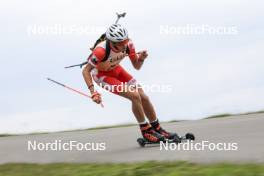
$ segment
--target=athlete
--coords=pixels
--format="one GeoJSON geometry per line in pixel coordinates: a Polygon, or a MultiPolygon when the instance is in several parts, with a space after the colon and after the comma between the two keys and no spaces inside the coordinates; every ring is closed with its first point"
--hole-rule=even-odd
{"type": "Polygon", "coordinates": [[[133,42],[129,39],[127,30],[121,24],[112,24],[107,30],[105,34],[106,36],[106,40],[99,43],[95,46],[92,53],[88,58],[88,64],[83,69],[83,77],[91,93],[93,101],[98,104],[102,102],[101,95],[94,89],[93,80],[100,86],[115,94],[128,99],[132,102],[132,111],[137,120],[143,137],[150,142],[156,142],[163,141],[166,139],[164,138],[171,139],[177,134],[168,132],[162,128],[158,120],[153,106],[150,100],[141,87],[137,83],[135,79],[119,64],[126,56],[128,56],[134,68],[138,70],[141,68],[148,55],[146,49],[137,53],[134,46],[133,42]],[[149,124],[147,121],[145,117],[147,117],[149,124]]]}

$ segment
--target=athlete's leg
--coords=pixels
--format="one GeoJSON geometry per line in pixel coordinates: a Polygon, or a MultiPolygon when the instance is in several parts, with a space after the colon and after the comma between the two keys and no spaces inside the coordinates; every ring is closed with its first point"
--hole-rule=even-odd
{"type": "MultiPolygon", "coordinates": [[[[111,92],[128,99],[132,102],[132,110],[139,124],[140,129],[143,137],[147,140],[153,142],[163,141],[164,140],[164,136],[163,136],[154,130],[150,124],[146,121],[144,111],[142,104],[141,99],[139,92],[134,89],[131,85],[127,84],[126,85],[127,81],[123,82],[119,80],[117,75],[115,74],[117,70],[113,70],[112,72],[98,74],[97,72],[94,72],[93,77],[94,80],[97,84],[111,92]]],[[[129,74],[126,78],[131,84],[135,82],[135,80],[129,74]]]]}
{"type": "Polygon", "coordinates": [[[133,86],[136,85],[136,80],[120,65],[115,68],[117,73],[117,77],[116,78],[123,84],[124,88],[122,92],[118,92],[117,94],[130,100],[131,100],[132,104],[132,110],[137,119],[139,123],[142,123],[146,121],[144,112],[141,99],[139,92],[134,89],[133,86]]]}
{"type": "Polygon", "coordinates": [[[127,85],[123,85],[124,87],[122,88],[124,88],[122,92],[118,92],[118,96],[119,95],[128,99],[132,102],[132,110],[138,122],[138,123],[142,123],[146,121],[145,119],[144,110],[142,104],[141,98],[139,93],[136,91],[132,89],[132,91],[130,87],[129,89],[127,85]]]}
{"type": "Polygon", "coordinates": [[[113,93],[126,98],[130,100],[132,103],[132,111],[134,114],[138,122],[141,123],[145,122],[145,116],[141,101],[140,94],[137,92],[132,88],[128,88],[128,85],[125,84],[117,79],[118,78],[113,77],[106,75],[108,76],[104,76],[101,80],[97,78],[98,82],[97,83],[102,87],[113,93]]]}
{"type": "Polygon", "coordinates": [[[136,88],[135,87],[134,92],[135,94],[135,90],[140,96],[141,102],[143,109],[144,113],[151,123],[157,119],[155,111],[153,106],[150,101],[148,97],[144,92],[142,88],[140,86],[136,86],[137,84],[135,80],[123,67],[119,66],[118,69],[119,74],[118,75],[118,80],[119,80],[124,83],[128,84],[129,86],[133,86],[133,84],[136,88]]]}
{"type": "Polygon", "coordinates": [[[163,135],[155,131],[150,124],[146,121],[144,111],[144,107],[143,109],[141,97],[138,91],[130,86],[125,84],[122,84],[123,88],[122,91],[116,92],[117,91],[112,92],[115,93],[132,101],[132,110],[139,124],[140,129],[143,137],[147,140],[153,142],[155,142],[164,141],[165,139],[163,135]]]}
{"type": "Polygon", "coordinates": [[[147,118],[148,118],[150,122],[155,122],[153,121],[157,120],[157,118],[156,113],[152,104],[149,98],[145,93],[143,89],[140,87],[136,89],[138,90],[138,92],[140,95],[142,104],[144,111],[145,114],[147,118]]]}
{"type": "Polygon", "coordinates": [[[173,139],[177,134],[176,133],[172,133],[167,131],[162,128],[160,124],[158,119],[157,119],[155,111],[153,106],[147,95],[145,94],[143,89],[140,86],[138,89],[139,95],[140,93],[141,100],[145,115],[146,115],[149,120],[151,125],[155,131],[161,134],[165,137],[169,139],[173,139]]]}
{"type": "Polygon", "coordinates": [[[112,77],[105,77],[103,81],[106,83],[110,83],[111,85],[115,85],[110,91],[118,95],[128,99],[132,102],[132,111],[138,122],[142,135],[145,139],[149,141],[154,142],[165,141],[164,136],[154,130],[150,124],[146,121],[144,111],[142,104],[141,98],[139,92],[134,89],[134,88],[128,86],[128,85],[121,83],[123,82],[118,83],[119,80],[116,79],[112,77]],[[117,87],[118,85],[118,89],[117,87]]]}
{"type": "MultiPolygon", "coordinates": [[[[119,70],[118,79],[119,80],[122,82],[123,82],[130,86],[130,87],[133,86],[135,87],[134,93],[137,92],[140,96],[140,101],[143,108],[143,111],[150,123],[152,128],[153,129],[158,133],[162,135],[167,138],[171,139],[175,137],[178,134],[168,132],[161,127],[156,115],[156,113],[152,104],[150,100],[146,94],[145,94],[143,89],[138,85],[131,75],[128,73],[120,66],[118,69],[119,70]]],[[[146,136],[147,139],[149,131],[145,132],[144,131],[145,128],[150,129],[149,126],[150,126],[146,121],[145,124],[141,124],[140,126],[143,136],[146,136]]]]}

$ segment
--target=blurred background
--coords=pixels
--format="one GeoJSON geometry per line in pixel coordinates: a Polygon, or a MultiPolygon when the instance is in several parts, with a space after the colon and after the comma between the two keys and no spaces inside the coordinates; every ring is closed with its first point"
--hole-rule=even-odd
{"type": "Polygon", "coordinates": [[[263,3],[259,1],[230,1],[226,0],[222,1],[195,0],[187,1],[172,0],[164,1],[123,1],[119,0],[105,1],[66,0],[26,1],[11,0],[9,1],[0,1],[0,33],[1,61],[0,78],[1,82],[0,95],[0,133],[22,133],[69,130],[100,126],[136,122],[130,109],[130,102],[111,93],[103,92],[103,100],[105,105],[103,109],[88,99],[71,92],[47,81],[46,76],[88,93],[79,68],[65,70],[64,66],[80,63],[84,61],[90,53],[89,49],[103,32],[116,20],[115,12],[127,12],[126,18],[119,20],[128,30],[137,50],[148,49],[149,56],[140,72],[134,70],[128,58],[121,63],[140,83],[147,85],[159,85],[169,91],[147,91],[157,111],[158,116],[161,121],[177,120],[193,120],[220,113],[239,113],[262,110],[264,106],[264,84],[263,80],[264,70],[263,50],[264,42],[263,3]]]}

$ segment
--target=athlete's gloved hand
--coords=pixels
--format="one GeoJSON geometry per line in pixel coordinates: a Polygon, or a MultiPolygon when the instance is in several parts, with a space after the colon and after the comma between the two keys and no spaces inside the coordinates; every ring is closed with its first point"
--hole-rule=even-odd
{"type": "Polygon", "coordinates": [[[139,59],[138,57],[139,61],[144,61],[148,56],[148,54],[146,50],[142,50],[144,51],[141,51],[137,54],[139,54],[139,59]]]}
{"type": "Polygon", "coordinates": [[[99,95],[99,93],[95,91],[91,96],[92,99],[95,103],[100,104],[102,102],[101,95],[100,93],[99,95]]]}

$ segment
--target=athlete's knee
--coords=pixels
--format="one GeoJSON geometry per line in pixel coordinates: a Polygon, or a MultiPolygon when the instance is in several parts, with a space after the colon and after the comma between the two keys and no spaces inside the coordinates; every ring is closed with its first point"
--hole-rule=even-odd
{"type": "Polygon", "coordinates": [[[142,101],[146,102],[149,101],[149,97],[143,92],[145,91],[139,91],[140,96],[142,101]]]}
{"type": "Polygon", "coordinates": [[[141,101],[141,97],[139,93],[140,92],[132,91],[134,92],[129,92],[130,96],[129,96],[132,102],[133,101],[141,101]]]}
{"type": "Polygon", "coordinates": [[[148,96],[147,95],[143,93],[144,94],[140,94],[141,98],[142,101],[146,102],[150,101],[148,96]]]}

